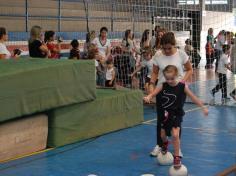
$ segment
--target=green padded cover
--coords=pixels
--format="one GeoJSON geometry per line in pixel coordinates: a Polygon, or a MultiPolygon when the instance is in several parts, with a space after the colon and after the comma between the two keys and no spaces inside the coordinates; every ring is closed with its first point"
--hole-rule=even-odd
{"type": "Polygon", "coordinates": [[[75,105],[71,105],[66,107],[54,109],[49,115],[49,127],[48,146],[53,147],[57,147],[98,136],[106,133],[140,124],[143,120],[143,111],[142,92],[137,90],[107,90],[97,89],[97,99],[93,101],[89,102],[81,103],[75,105]]]}
{"type": "Polygon", "coordinates": [[[0,122],[2,122],[17,117],[43,111],[62,106],[92,100],[96,98],[95,65],[94,61],[86,61],[60,60],[38,59],[25,59],[15,60],[0,60],[0,108],[1,106],[0,115],[0,122]]]}

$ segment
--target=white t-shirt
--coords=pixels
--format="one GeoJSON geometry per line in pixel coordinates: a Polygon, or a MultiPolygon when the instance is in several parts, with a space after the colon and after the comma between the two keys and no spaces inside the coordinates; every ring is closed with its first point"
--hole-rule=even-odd
{"type": "Polygon", "coordinates": [[[174,55],[170,56],[167,56],[165,55],[161,52],[156,53],[156,54],[153,59],[154,61],[154,65],[158,66],[159,70],[158,77],[158,86],[163,84],[166,81],[163,74],[163,70],[164,70],[166,66],[171,65],[173,65],[177,67],[179,75],[178,76],[179,78],[177,79],[181,80],[184,76],[184,72],[183,67],[184,69],[183,65],[187,63],[189,58],[189,57],[185,52],[181,50],[177,50],[177,51],[174,55]]]}
{"type": "Polygon", "coordinates": [[[229,59],[227,55],[226,54],[222,54],[220,58],[217,70],[217,72],[223,74],[227,74],[227,69],[225,65],[229,64],[228,58],[229,59]]]}
{"type": "Polygon", "coordinates": [[[151,78],[151,75],[153,70],[153,66],[154,62],[153,59],[148,60],[148,61],[144,59],[141,63],[142,68],[143,67],[147,67],[148,69],[148,73],[147,77],[151,78]]]}
{"type": "Polygon", "coordinates": [[[111,44],[109,39],[107,39],[105,45],[102,44],[99,37],[95,38],[92,42],[94,44],[98,47],[99,54],[105,58],[106,58],[106,55],[107,49],[111,47],[111,44]]]}
{"type": "Polygon", "coordinates": [[[12,56],[11,55],[7,48],[6,49],[6,45],[2,43],[0,43],[0,54],[5,55],[6,55],[6,59],[8,59],[12,56]]]}
{"type": "Polygon", "coordinates": [[[112,69],[107,69],[106,72],[106,80],[112,80],[112,73],[114,69],[115,68],[110,68],[112,69]]]}

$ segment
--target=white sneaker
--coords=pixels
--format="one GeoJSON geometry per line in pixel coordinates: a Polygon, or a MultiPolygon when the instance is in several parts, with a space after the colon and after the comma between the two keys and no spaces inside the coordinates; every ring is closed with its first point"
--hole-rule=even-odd
{"type": "Polygon", "coordinates": [[[150,154],[150,156],[157,157],[155,156],[159,156],[158,155],[161,151],[161,147],[160,147],[157,145],[156,145],[153,150],[150,154]]]}

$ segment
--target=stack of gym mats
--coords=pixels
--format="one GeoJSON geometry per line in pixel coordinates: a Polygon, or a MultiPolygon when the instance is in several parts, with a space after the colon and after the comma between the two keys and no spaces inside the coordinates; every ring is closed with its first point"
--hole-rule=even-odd
{"type": "Polygon", "coordinates": [[[5,144],[0,147],[0,161],[6,160],[37,151],[45,149],[46,146],[57,147],[83,140],[110,132],[140,124],[143,120],[142,92],[138,91],[124,90],[96,90],[95,69],[94,61],[82,60],[81,61],[67,60],[31,59],[22,59],[18,60],[6,60],[0,61],[0,79],[1,83],[0,90],[0,104],[1,108],[0,115],[0,141],[5,144]],[[25,146],[34,146],[28,148],[25,146]],[[7,138],[12,139],[7,141],[7,138]]]}
{"type": "Polygon", "coordinates": [[[86,139],[117,130],[133,126],[139,124],[143,121],[143,114],[142,93],[139,91],[123,90],[119,90],[97,89],[97,96],[96,100],[88,102],[80,103],[73,105],[52,110],[49,116],[49,128],[48,145],[51,147],[55,147],[64,145],[79,141],[86,139]]]}

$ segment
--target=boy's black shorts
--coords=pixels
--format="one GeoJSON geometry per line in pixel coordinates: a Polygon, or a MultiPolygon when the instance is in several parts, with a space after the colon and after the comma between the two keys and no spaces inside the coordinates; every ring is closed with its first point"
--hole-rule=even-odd
{"type": "Polygon", "coordinates": [[[177,127],[181,128],[181,124],[183,119],[183,116],[178,116],[171,114],[170,114],[167,116],[163,115],[161,119],[161,128],[165,130],[167,136],[171,136],[171,132],[172,128],[177,128],[177,127]]]}

